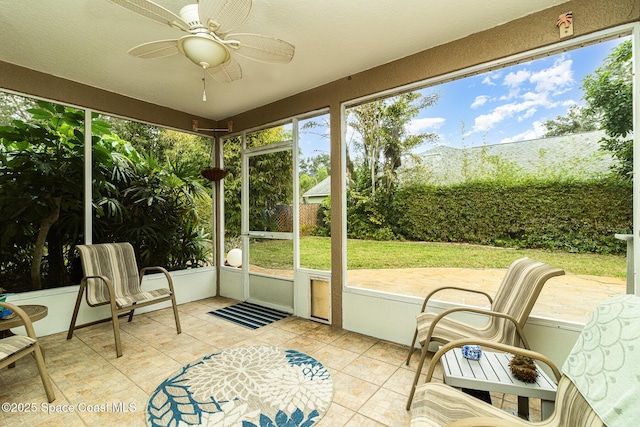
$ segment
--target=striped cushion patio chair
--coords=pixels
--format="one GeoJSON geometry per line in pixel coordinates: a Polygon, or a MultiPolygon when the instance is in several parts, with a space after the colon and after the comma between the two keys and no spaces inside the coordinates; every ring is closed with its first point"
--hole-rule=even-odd
{"type": "Polygon", "coordinates": [[[49,403],[55,400],[55,394],[50,381],[46,368],[43,354],[29,316],[19,307],[4,301],[1,304],[4,308],[12,310],[21,320],[27,334],[26,336],[20,335],[13,335],[0,339],[0,369],[4,368],[14,363],[19,359],[30,354],[33,354],[46,394],[49,403]]]}
{"type": "Polygon", "coordinates": [[[116,353],[119,358],[122,354],[118,318],[127,314],[131,323],[135,309],[167,301],[171,302],[173,309],[177,333],[181,334],[181,330],[172,278],[166,269],[159,267],[147,267],[138,272],[134,250],[132,245],[128,243],[103,243],[105,244],[76,245],[80,255],[84,276],[80,284],[79,290],[67,337],[71,339],[74,330],[106,321],[112,321],[115,339],[116,353]],[[79,325],[76,323],[83,295],[86,291],[86,303],[91,307],[109,305],[112,317],[79,325]],[[167,287],[143,292],[141,284],[145,272],[159,272],[164,274],[167,282],[167,287]]]}
{"type": "Polygon", "coordinates": [[[511,345],[520,345],[529,348],[523,329],[531,311],[546,281],[553,277],[563,275],[564,270],[527,258],[522,258],[513,262],[508,269],[494,298],[485,292],[452,286],[446,286],[436,289],[427,295],[422,305],[421,312],[416,316],[417,324],[406,362],[408,366],[417,340],[421,346],[420,359],[406,407],[409,411],[421,371],[427,355],[429,344],[435,341],[443,344],[463,338],[478,338],[511,345]],[[483,294],[491,304],[490,309],[467,307],[458,307],[449,309],[438,314],[425,311],[429,300],[434,294],[446,289],[483,294]],[[472,325],[447,317],[452,314],[461,312],[480,314],[487,317],[487,323],[481,326],[472,325]]]}
{"type": "Polygon", "coordinates": [[[469,340],[463,339],[448,343],[435,354],[426,376],[426,383],[417,388],[411,415],[411,427],[432,427],[449,426],[468,427],[475,426],[530,427],[534,426],[561,427],[604,427],[604,423],[567,376],[562,375],[554,363],[540,353],[512,346],[480,340],[469,340]],[[499,408],[482,401],[446,384],[430,382],[437,362],[447,351],[465,344],[475,344],[514,354],[522,354],[543,362],[550,367],[558,383],[554,412],[545,420],[533,423],[526,421],[499,408]]]}
{"type": "Polygon", "coordinates": [[[514,427],[603,427],[625,427],[638,424],[640,417],[640,378],[638,366],[640,355],[640,297],[632,294],[612,298],[598,305],[582,330],[565,361],[560,372],[550,360],[538,353],[511,346],[480,340],[458,340],[444,345],[435,354],[426,376],[426,383],[418,387],[411,417],[411,427],[436,426],[465,427],[505,426],[514,427]],[[477,344],[513,354],[522,354],[543,362],[551,368],[558,381],[554,411],[547,419],[539,422],[528,422],[444,384],[431,382],[436,362],[450,349],[465,344],[477,344]]]}

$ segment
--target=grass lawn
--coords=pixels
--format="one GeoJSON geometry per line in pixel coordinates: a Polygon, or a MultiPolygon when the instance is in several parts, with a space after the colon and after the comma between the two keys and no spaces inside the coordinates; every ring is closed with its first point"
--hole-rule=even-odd
{"type": "MultiPolygon", "coordinates": [[[[522,250],[474,245],[441,243],[386,241],[347,240],[347,261],[348,269],[377,269],[438,267],[461,268],[507,268],[516,258],[527,257],[562,268],[568,273],[622,278],[626,278],[626,257],[614,255],[578,254],[527,249],[522,250]]],[[[266,241],[252,245],[251,263],[265,267],[291,269],[291,242],[283,241],[266,241]],[[278,260],[290,260],[281,265],[278,260]],[[282,256],[277,255],[282,250],[282,256]],[[289,256],[284,256],[287,251],[289,256]]],[[[309,236],[302,238],[300,246],[301,266],[305,268],[324,270],[330,270],[330,238],[309,236]]]]}

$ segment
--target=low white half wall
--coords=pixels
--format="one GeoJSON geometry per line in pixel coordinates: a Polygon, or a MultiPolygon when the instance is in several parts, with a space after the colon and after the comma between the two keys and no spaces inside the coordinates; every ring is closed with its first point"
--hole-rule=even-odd
{"type": "MultiPolygon", "coordinates": [[[[415,318],[421,309],[422,299],[380,292],[356,290],[352,288],[343,291],[343,329],[404,345],[410,344],[416,324],[415,318]]],[[[560,368],[576,341],[584,325],[540,319],[531,317],[525,328],[525,333],[532,349],[546,355],[560,368]]],[[[483,316],[466,314],[467,315],[455,317],[463,321],[482,325],[483,316]]],[[[429,306],[430,311],[440,312],[455,305],[438,302],[429,306]]]]}
{"type": "MultiPolygon", "coordinates": [[[[12,295],[6,300],[18,305],[36,304],[48,306],[48,316],[33,324],[37,336],[44,336],[69,330],[68,329],[78,293],[79,285],[53,289],[29,292],[12,295]]],[[[173,280],[177,302],[180,304],[215,296],[216,292],[215,268],[210,267],[188,270],[175,271],[170,273],[173,280]]],[[[91,308],[86,303],[86,298],[84,298],[80,310],[78,320],[79,324],[101,319],[110,316],[110,309],[106,306],[91,308]]],[[[163,274],[149,274],[144,277],[142,285],[143,290],[166,286],[166,281],[163,274]]],[[[170,301],[140,309],[140,313],[170,307],[170,301]]]]}

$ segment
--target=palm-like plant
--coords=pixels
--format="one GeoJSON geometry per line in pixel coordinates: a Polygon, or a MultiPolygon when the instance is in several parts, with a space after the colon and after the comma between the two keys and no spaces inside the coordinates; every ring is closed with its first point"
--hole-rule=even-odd
{"type": "Polygon", "coordinates": [[[0,154],[2,169],[0,176],[0,209],[2,213],[2,233],[0,240],[3,256],[10,256],[17,244],[22,248],[28,248],[32,255],[29,269],[32,289],[42,289],[41,268],[45,248],[50,254],[59,255],[73,243],[59,236],[79,236],[82,225],[81,199],[82,194],[83,148],[83,134],[79,129],[83,129],[84,115],[76,110],[39,101],[38,108],[29,110],[34,120],[29,123],[16,120],[13,125],[0,128],[0,140],[2,147],[0,154]],[[57,232],[49,234],[53,228],[57,232]]]}
{"type": "MultiPolygon", "coordinates": [[[[60,286],[71,282],[76,259],[74,245],[83,242],[82,232],[84,224],[83,184],[84,162],[84,112],[71,108],[39,101],[38,108],[28,110],[32,117],[28,122],[16,120],[9,126],[0,127],[0,269],[0,276],[13,286],[13,291],[43,288],[43,278],[60,286]]],[[[208,194],[200,181],[200,165],[191,165],[187,162],[160,162],[155,156],[139,152],[128,143],[110,132],[108,123],[92,119],[92,134],[94,241],[130,241],[137,249],[141,266],[162,265],[175,269],[204,265],[209,261],[211,252],[209,237],[199,224],[195,199],[208,194]]]]}

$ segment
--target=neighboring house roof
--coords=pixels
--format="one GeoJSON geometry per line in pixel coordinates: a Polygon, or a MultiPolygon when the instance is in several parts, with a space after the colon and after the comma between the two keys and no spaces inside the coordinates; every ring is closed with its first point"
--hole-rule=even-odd
{"type": "MultiPolygon", "coordinates": [[[[470,178],[486,177],[502,173],[517,173],[548,175],[570,174],[575,177],[591,178],[609,173],[614,160],[610,153],[601,149],[600,139],[607,135],[603,130],[578,134],[524,141],[504,143],[459,149],[446,146],[439,146],[420,154],[421,163],[429,182],[437,184],[446,184],[462,182],[470,178]]],[[[414,161],[407,167],[416,166],[414,161]]]]}
{"type": "MultiPolygon", "coordinates": [[[[587,178],[592,178],[608,174],[615,161],[610,153],[601,149],[600,140],[607,135],[603,130],[578,134],[464,148],[457,148],[446,146],[437,146],[419,155],[421,159],[420,180],[433,184],[449,184],[463,182],[470,177],[486,177],[498,174],[521,173],[538,174],[543,176],[558,175],[587,178]]],[[[301,195],[305,203],[319,203],[331,193],[331,181],[329,176],[301,195]]],[[[417,165],[411,159],[403,168],[405,173],[417,165]]]]}
{"type": "Polygon", "coordinates": [[[329,195],[330,191],[331,183],[330,176],[329,176],[323,180],[307,191],[302,195],[303,199],[307,200],[313,198],[323,198],[329,195]]]}

